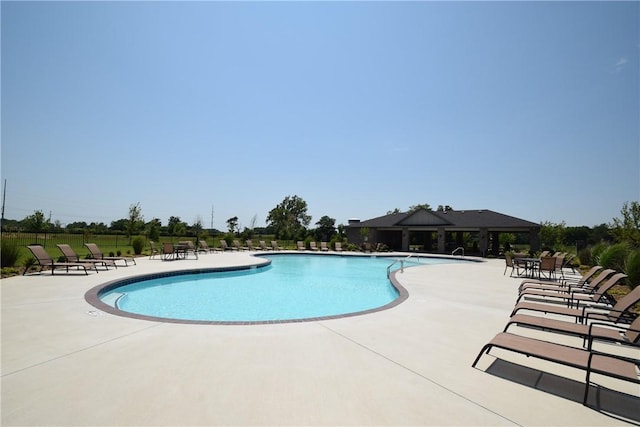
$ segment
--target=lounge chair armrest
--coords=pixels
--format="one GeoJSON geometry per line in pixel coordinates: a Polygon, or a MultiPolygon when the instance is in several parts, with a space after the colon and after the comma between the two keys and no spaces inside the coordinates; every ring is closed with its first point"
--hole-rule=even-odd
{"type": "MultiPolygon", "coordinates": [[[[589,361],[589,367],[591,363],[591,359],[593,355],[597,355],[606,356],[615,359],[629,362],[634,363],[640,368],[640,359],[628,356],[612,353],[607,352],[599,350],[589,349],[590,354],[589,361]]],[[[640,349],[640,345],[632,343],[625,343],[626,346],[640,349]]]]}
{"type": "Polygon", "coordinates": [[[622,321],[612,322],[613,323],[624,323],[622,322],[630,323],[638,316],[630,316],[634,313],[627,311],[616,310],[607,306],[602,307],[594,305],[595,306],[587,306],[583,307],[583,314],[582,318],[587,321],[593,318],[598,321],[602,321],[602,319],[597,319],[598,315],[599,316],[610,314],[621,314],[622,321]],[[599,309],[603,310],[602,312],[598,311],[586,311],[590,309],[599,309]],[[628,314],[627,317],[623,315],[628,314]]]}
{"type": "Polygon", "coordinates": [[[568,285],[567,288],[567,292],[572,293],[583,293],[581,294],[588,293],[593,293],[582,285],[568,285]]]}
{"type": "Polygon", "coordinates": [[[610,305],[602,304],[588,304],[583,307],[583,317],[588,317],[590,313],[591,314],[595,315],[602,314],[601,310],[608,313],[611,312],[618,312],[616,311],[618,310],[614,311],[610,305]],[[596,310],[600,310],[601,311],[594,311],[596,310]],[[588,311],[590,310],[595,310],[593,311],[588,311]]]}
{"type": "Polygon", "coordinates": [[[635,328],[631,328],[630,324],[621,323],[617,322],[593,322],[589,324],[589,336],[591,336],[594,328],[600,327],[604,327],[608,329],[614,329],[618,330],[622,332],[626,331],[635,332],[640,332],[640,329],[635,328]]]}

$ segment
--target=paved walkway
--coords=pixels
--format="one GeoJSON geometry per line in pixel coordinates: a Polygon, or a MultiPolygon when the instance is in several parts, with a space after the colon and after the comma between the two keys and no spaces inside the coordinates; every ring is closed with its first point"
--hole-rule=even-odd
{"type": "MultiPolygon", "coordinates": [[[[429,265],[410,268],[396,276],[410,294],[408,300],[392,309],[368,315],[333,320],[271,325],[228,326],[161,323],[104,314],[85,302],[84,293],[95,285],[129,275],[175,269],[249,264],[254,261],[249,253],[202,254],[198,260],[169,262],[138,258],[138,265],[87,276],[42,274],[2,280],[2,425],[154,426],[267,425],[557,425],[572,426],[625,425],[630,416],[640,423],[640,386],[614,380],[610,389],[599,394],[599,405],[611,414],[581,405],[584,372],[496,351],[502,359],[485,354],[476,369],[470,366],[481,347],[503,328],[515,300],[518,279],[503,276],[504,260],[489,260],[481,263],[429,265]]],[[[603,385],[608,379],[593,378],[603,385]]]]}

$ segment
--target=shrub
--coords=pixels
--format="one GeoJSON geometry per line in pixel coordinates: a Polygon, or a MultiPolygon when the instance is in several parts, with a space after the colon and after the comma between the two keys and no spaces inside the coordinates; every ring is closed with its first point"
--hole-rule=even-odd
{"type": "Polygon", "coordinates": [[[597,244],[591,248],[591,258],[590,262],[585,264],[597,265],[601,265],[600,257],[603,251],[604,252],[609,246],[609,245],[605,243],[599,243],[597,244]]]}
{"type": "Polygon", "coordinates": [[[141,254],[144,247],[145,242],[143,237],[141,236],[136,236],[132,241],[132,245],[134,252],[137,256],[141,254]]]}
{"type": "Polygon", "coordinates": [[[578,258],[581,265],[593,265],[598,264],[592,261],[592,251],[590,247],[586,247],[582,249],[581,249],[578,254],[578,258]]]}
{"type": "Polygon", "coordinates": [[[20,255],[20,251],[15,241],[2,240],[0,250],[1,250],[0,265],[3,267],[13,267],[16,263],[20,255]]]}
{"type": "Polygon", "coordinates": [[[32,257],[29,257],[24,261],[25,271],[29,271],[30,268],[36,264],[36,259],[32,257]]]}
{"type": "Polygon", "coordinates": [[[618,243],[608,247],[601,253],[599,258],[601,267],[614,269],[618,271],[624,271],[625,265],[625,260],[629,252],[629,248],[627,244],[623,243],[618,243]]]}
{"type": "Polygon", "coordinates": [[[624,273],[628,275],[627,281],[631,288],[633,289],[640,284],[640,249],[636,249],[629,253],[625,260],[625,266],[624,273]]]}

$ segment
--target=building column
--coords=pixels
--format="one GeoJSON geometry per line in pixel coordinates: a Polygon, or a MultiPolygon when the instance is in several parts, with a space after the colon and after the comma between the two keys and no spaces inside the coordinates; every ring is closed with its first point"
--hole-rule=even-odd
{"type": "Polygon", "coordinates": [[[402,251],[409,251],[409,233],[408,228],[404,227],[402,229],[402,245],[401,247],[402,251]]]}
{"type": "Polygon", "coordinates": [[[489,247],[489,240],[488,229],[486,228],[480,228],[479,231],[479,249],[483,257],[485,257],[488,251],[489,247]]]}
{"type": "Polygon", "coordinates": [[[438,227],[437,232],[437,238],[438,252],[443,253],[445,252],[446,242],[446,235],[445,228],[443,227],[438,227]]]}
{"type": "Polygon", "coordinates": [[[540,236],[538,228],[531,228],[529,232],[530,246],[530,251],[533,253],[539,252],[541,248],[540,236]]]}
{"type": "Polygon", "coordinates": [[[492,237],[492,253],[495,257],[496,256],[498,255],[500,251],[499,232],[493,232],[491,233],[492,237]]]}

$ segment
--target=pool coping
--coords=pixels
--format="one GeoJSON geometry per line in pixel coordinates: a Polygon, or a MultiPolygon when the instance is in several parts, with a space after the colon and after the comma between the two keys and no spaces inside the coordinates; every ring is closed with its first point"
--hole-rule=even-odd
{"type": "MultiPolygon", "coordinates": [[[[329,253],[307,253],[300,251],[298,252],[279,252],[252,254],[258,261],[252,264],[238,266],[189,268],[162,272],[142,274],[114,280],[98,285],[88,290],[84,296],[86,302],[101,311],[114,315],[136,319],[165,323],[208,325],[225,325],[236,326],[277,324],[311,322],[365,315],[390,309],[400,304],[408,299],[409,293],[398,281],[395,276],[398,270],[391,272],[388,277],[389,280],[398,293],[398,297],[392,301],[382,306],[360,311],[326,316],[321,316],[297,319],[287,319],[260,321],[224,321],[177,319],[145,315],[121,310],[102,301],[101,296],[105,293],[126,285],[146,280],[174,276],[179,276],[191,274],[203,274],[220,272],[241,271],[268,267],[272,260],[260,258],[260,255],[288,256],[292,255],[329,256],[342,256],[341,254],[329,253]]],[[[391,258],[395,255],[349,255],[361,257],[391,258]]]]}

